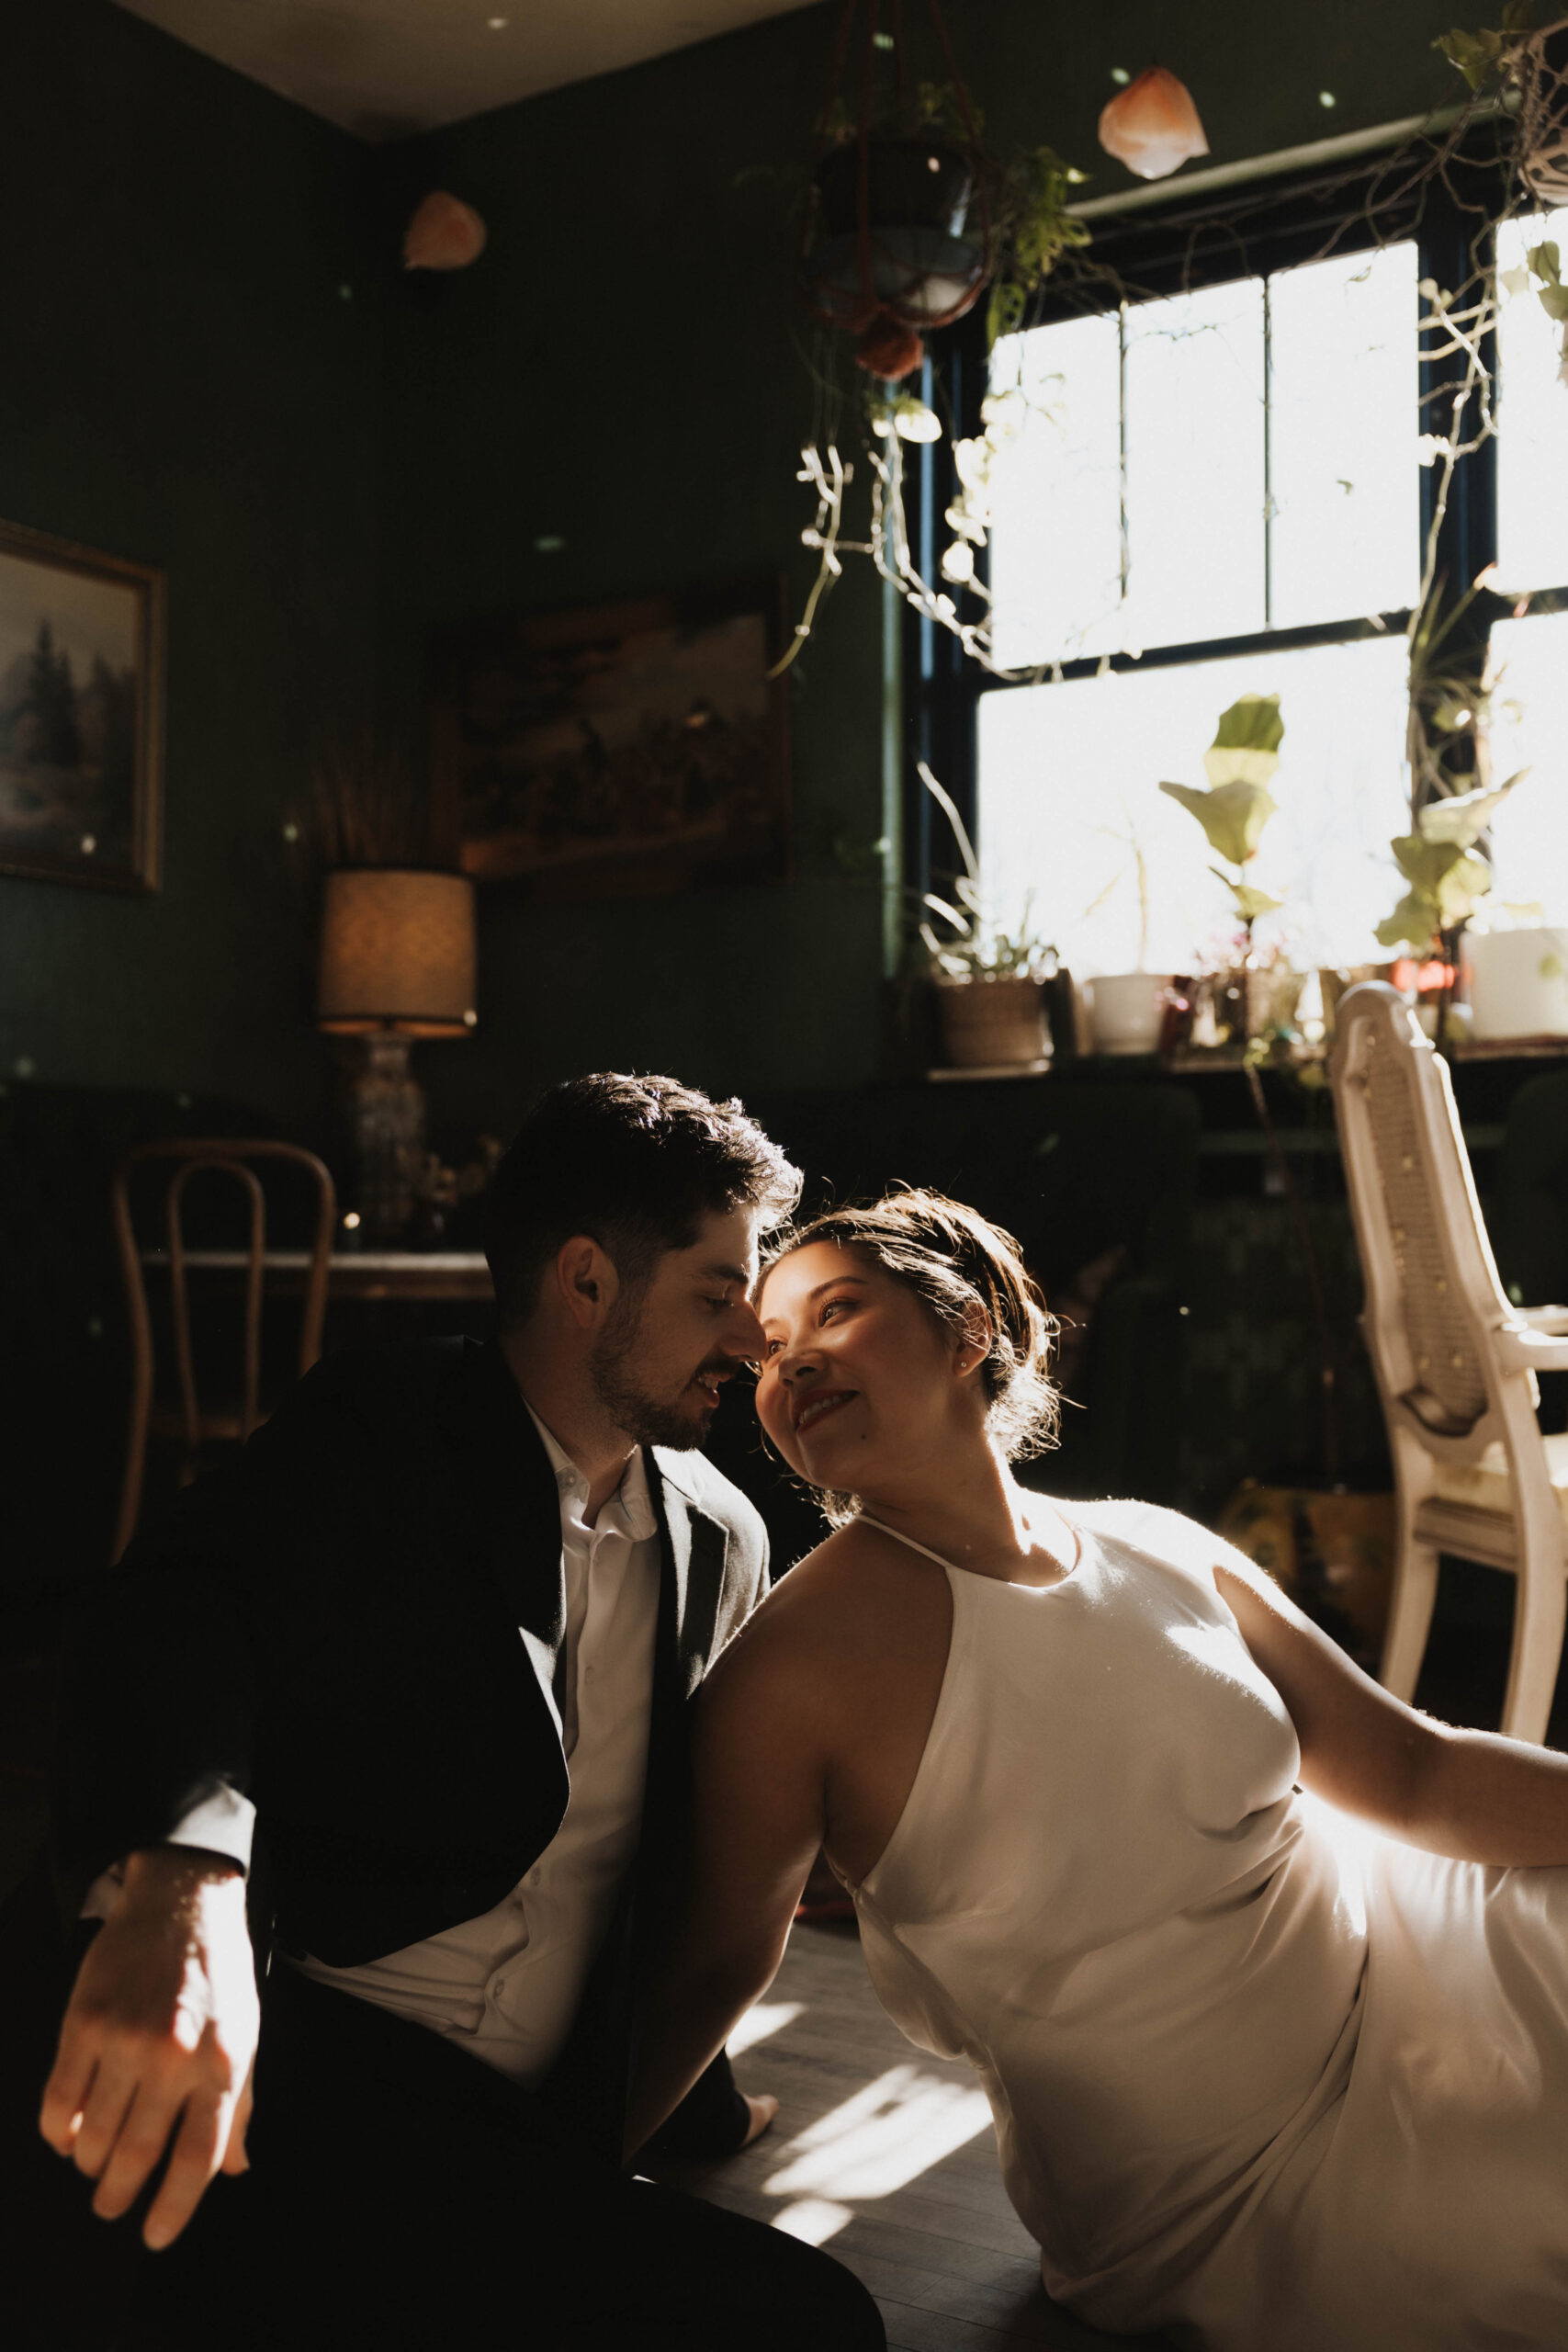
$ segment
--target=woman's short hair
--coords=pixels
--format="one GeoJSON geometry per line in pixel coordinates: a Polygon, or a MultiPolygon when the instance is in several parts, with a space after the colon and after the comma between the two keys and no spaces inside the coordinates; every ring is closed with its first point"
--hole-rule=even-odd
{"type": "MultiPolygon", "coordinates": [[[[990,1336],[978,1374],[987,1405],[987,1431],[1006,1460],[1014,1461],[1047,1450],[1055,1441],[1059,1416],[1058,1395],[1046,1369],[1056,1326],[1012,1236],[972,1208],[934,1191],[899,1187],[874,1203],[831,1209],[781,1234],[766,1252],[764,1272],[801,1249],[821,1242],[844,1248],[908,1288],[938,1325],[955,1340],[976,1337],[980,1315],[990,1336]]],[[[852,1498],[824,1494],[822,1503],[836,1523],[853,1514],[852,1498]]]]}
{"type": "Polygon", "coordinates": [[[791,1213],[800,1196],[801,1174],[734,1099],[721,1103],[667,1077],[601,1072],[572,1080],[547,1091],[533,1107],[498,1168],[486,1205],[485,1248],[494,1283],[500,1329],[516,1329],[536,1310],[545,1269],[568,1239],[581,1233],[596,1240],[614,1262],[624,1291],[633,1298],[649,1279],[660,1255],[694,1243],[704,1216],[752,1205],[765,1229],[791,1213]]]}

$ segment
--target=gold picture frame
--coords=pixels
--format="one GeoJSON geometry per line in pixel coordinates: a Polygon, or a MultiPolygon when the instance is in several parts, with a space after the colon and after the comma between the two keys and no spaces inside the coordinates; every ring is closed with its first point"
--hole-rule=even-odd
{"type": "Polygon", "coordinates": [[[164,575],[154,567],[17,525],[0,522],[0,874],[111,890],[148,894],[159,887],[164,741],[164,575]]]}

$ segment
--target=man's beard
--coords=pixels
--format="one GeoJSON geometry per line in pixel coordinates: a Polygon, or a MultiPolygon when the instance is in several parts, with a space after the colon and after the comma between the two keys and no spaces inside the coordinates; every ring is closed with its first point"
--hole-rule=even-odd
{"type": "MultiPolygon", "coordinates": [[[[589,1359],[589,1370],[597,1400],[614,1423],[639,1444],[657,1444],[685,1452],[701,1445],[713,1414],[707,1400],[697,1400],[687,1388],[677,1397],[652,1396],[637,1380],[630,1363],[641,1334],[641,1310],[635,1306],[624,1316],[617,1310],[589,1359]]],[[[730,1371],[728,1363],[716,1361],[698,1367],[693,1380],[705,1372],[730,1371]]]]}

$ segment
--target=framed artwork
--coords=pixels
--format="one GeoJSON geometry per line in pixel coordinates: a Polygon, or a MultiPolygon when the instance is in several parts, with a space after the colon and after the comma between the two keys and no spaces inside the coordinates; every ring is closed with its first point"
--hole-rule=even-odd
{"type": "Polygon", "coordinates": [[[164,575],[159,571],[16,526],[0,524],[0,873],[118,890],[151,891],[158,886],[163,743],[164,575]]]}
{"type": "Polygon", "coordinates": [[[702,885],[781,878],[788,866],[789,798],[786,682],[768,676],[782,639],[783,582],[739,593],[649,599],[470,628],[434,648],[430,682],[434,844],[478,881],[526,881],[539,893],[561,898],[675,892],[702,885]]]}

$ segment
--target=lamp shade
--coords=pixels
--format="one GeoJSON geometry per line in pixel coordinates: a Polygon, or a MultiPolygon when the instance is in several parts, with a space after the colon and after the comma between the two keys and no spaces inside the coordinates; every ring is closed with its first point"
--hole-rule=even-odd
{"type": "Polygon", "coordinates": [[[326,876],[318,1001],[319,1026],[332,1034],[357,1034],[384,1029],[413,1037],[463,1035],[475,1027],[475,923],[472,883],[468,877],[446,872],[377,867],[334,871],[326,876]]]}

